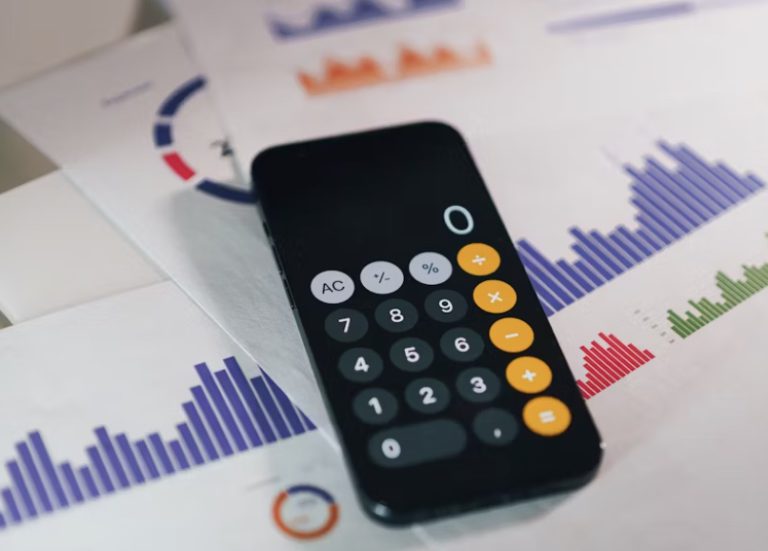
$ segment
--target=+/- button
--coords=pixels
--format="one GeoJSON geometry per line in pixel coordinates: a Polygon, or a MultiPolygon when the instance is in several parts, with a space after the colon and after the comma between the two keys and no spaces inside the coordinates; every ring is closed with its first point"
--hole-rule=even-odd
{"type": "Polygon", "coordinates": [[[363,268],[360,274],[360,280],[364,287],[371,292],[377,294],[390,294],[396,291],[402,286],[404,279],[403,272],[395,264],[385,261],[376,261],[370,263],[363,268]]]}
{"type": "Polygon", "coordinates": [[[339,304],[349,299],[354,292],[355,286],[351,277],[344,273],[336,270],[327,270],[316,275],[311,281],[310,286],[312,294],[320,301],[329,304],[339,304]]]}
{"type": "Polygon", "coordinates": [[[525,322],[516,318],[502,318],[493,323],[489,332],[490,339],[496,347],[506,352],[510,352],[514,353],[521,352],[530,347],[534,339],[533,329],[525,322]]]}
{"type": "Polygon", "coordinates": [[[473,243],[465,246],[458,252],[457,261],[460,267],[466,272],[472,275],[479,276],[489,275],[495,272],[500,266],[500,257],[498,252],[492,247],[486,244],[480,243],[473,243]]]}
{"type": "Polygon", "coordinates": [[[564,432],[569,426],[571,422],[571,414],[567,406],[562,402],[554,397],[542,396],[531,400],[523,407],[523,420],[526,426],[534,433],[544,436],[555,436],[564,432]]]}
{"type": "Polygon", "coordinates": [[[505,282],[498,280],[487,280],[478,284],[475,288],[473,294],[473,299],[478,307],[487,312],[497,314],[504,313],[513,308],[517,300],[517,295],[513,287],[505,282]]]}
{"type": "Polygon", "coordinates": [[[509,384],[518,391],[531,394],[541,392],[549,386],[552,380],[552,372],[545,362],[537,358],[530,356],[526,356],[517,358],[509,363],[506,369],[506,378],[509,384]]]}

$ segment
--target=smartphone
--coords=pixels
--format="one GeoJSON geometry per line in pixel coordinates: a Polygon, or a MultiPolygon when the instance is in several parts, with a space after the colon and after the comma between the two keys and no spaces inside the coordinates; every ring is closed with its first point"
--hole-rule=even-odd
{"type": "Polygon", "coordinates": [[[443,123],[425,122],[278,146],[260,153],[252,162],[252,175],[264,223],[310,359],[339,438],[363,508],[371,517],[389,525],[409,523],[578,487],[594,477],[602,456],[601,440],[543,310],[467,146],[458,132],[443,123]]]}

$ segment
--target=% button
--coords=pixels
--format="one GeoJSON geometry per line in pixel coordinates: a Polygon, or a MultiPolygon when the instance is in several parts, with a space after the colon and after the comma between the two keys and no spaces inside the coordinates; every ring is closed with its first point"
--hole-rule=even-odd
{"type": "Polygon", "coordinates": [[[385,261],[374,261],[365,266],[360,273],[360,280],[364,287],[369,291],[376,294],[389,294],[398,290],[402,285],[404,281],[404,276],[402,271],[395,264],[385,261]]]}
{"type": "Polygon", "coordinates": [[[422,252],[413,257],[409,264],[409,271],[412,277],[417,281],[423,284],[430,285],[438,285],[448,280],[452,273],[453,269],[449,260],[444,256],[435,252],[422,252]]]}

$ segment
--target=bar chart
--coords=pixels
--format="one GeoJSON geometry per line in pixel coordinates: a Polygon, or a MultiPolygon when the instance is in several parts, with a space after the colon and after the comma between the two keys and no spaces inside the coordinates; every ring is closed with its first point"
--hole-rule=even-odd
{"type": "Polygon", "coordinates": [[[768,262],[759,266],[742,266],[743,275],[742,279],[733,279],[720,270],[715,277],[717,287],[721,293],[722,300],[713,302],[704,297],[697,301],[691,300],[687,302],[693,310],[686,310],[682,315],[671,309],[667,313],[671,329],[681,337],[686,338],[759,292],[768,287],[768,262]]]}
{"type": "Polygon", "coordinates": [[[312,431],[317,428],[265,372],[248,379],[235,357],[223,359],[225,368],[213,373],[204,362],[194,367],[201,384],[190,388],[192,399],[181,405],[186,419],[175,426],[176,438],[163,438],[159,432],[152,432],[140,439],[132,439],[125,433],[114,434],[102,425],[94,429],[94,442],[85,448],[87,464],[77,465],[70,461],[55,461],[39,430],[30,431],[26,439],[15,444],[16,456],[5,463],[11,484],[0,490],[0,530],[58,511],[148,483],[243,452],[312,431]]]}
{"type": "Polygon", "coordinates": [[[588,399],[605,390],[654,358],[654,354],[647,350],[641,350],[633,344],[626,344],[614,335],[600,332],[599,336],[603,343],[594,340],[587,346],[581,346],[580,348],[584,354],[583,358],[586,374],[583,378],[579,378],[576,382],[584,398],[588,399]]]}
{"type": "Polygon", "coordinates": [[[656,143],[664,156],[675,164],[675,169],[668,169],[659,159],[646,155],[642,169],[625,163],[623,170],[630,179],[631,196],[629,200],[635,212],[636,227],[632,229],[620,224],[606,234],[594,229],[589,231],[574,226],[568,231],[573,239],[570,247],[578,259],[572,262],[564,259],[551,260],[526,238],[517,242],[520,255],[546,313],[550,316],[591,293],[755,194],[766,188],[764,181],[752,173],[740,174],[723,162],[709,162],[685,144],[674,145],[662,140],[656,143]]]}
{"type": "Polygon", "coordinates": [[[359,25],[412,16],[422,12],[457,7],[461,4],[461,0],[408,0],[396,6],[386,2],[374,0],[353,0],[347,8],[337,8],[325,5],[320,5],[311,9],[307,23],[294,23],[282,17],[272,17],[267,20],[272,35],[275,39],[282,40],[295,39],[359,25]]]}

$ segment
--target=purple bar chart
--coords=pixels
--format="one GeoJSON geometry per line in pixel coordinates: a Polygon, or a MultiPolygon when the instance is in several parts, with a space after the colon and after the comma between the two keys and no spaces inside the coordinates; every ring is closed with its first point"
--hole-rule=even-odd
{"type": "Polygon", "coordinates": [[[27,439],[16,444],[16,457],[5,462],[10,484],[0,490],[0,530],[29,520],[172,475],[211,462],[314,430],[315,426],[263,370],[257,377],[247,378],[234,356],[223,360],[225,368],[213,373],[205,363],[194,366],[201,384],[191,388],[192,400],[183,403],[181,407],[186,419],[175,426],[177,438],[164,438],[158,431],[134,440],[124,433],[113,434],[104,425],[94,428],[94,442],[85,448],[87,465],[75,465],[68,461],[54,461],[40,431],[29,432],[27,439]]]}
{"type": "Polygon", "coordinates": [[[525,238],[517,242],[518,251],[546,313],[550,316],[591,293],[755,194],[765,189],[765,182],[751,173],[741,175],[723,162],[709,162],[683,143],[675,146],[660,140],[657,144],[662,153],[677,166],[671,170],[652,156],[646,156],[643,168],[624,165],[624,172],[630,178],[631,204],[635,212],[635,229],[630,229],[621,223],[608,233],[574,227],[568,229],[573,242],[570,247],[578,258],[573,262],[562,259],[552,260],[525,238]]]}

